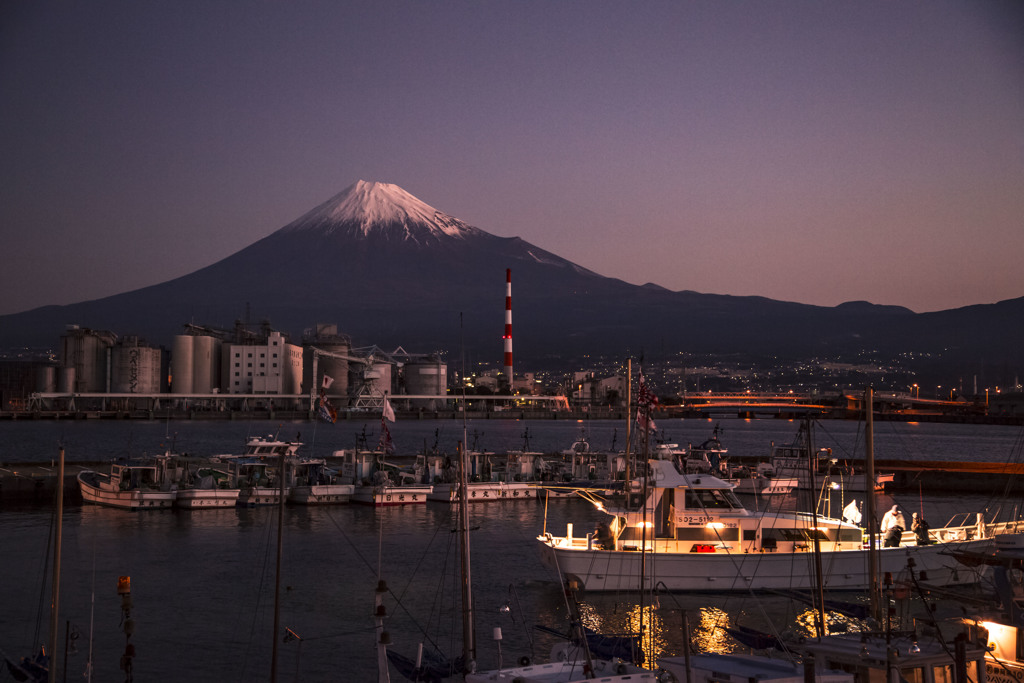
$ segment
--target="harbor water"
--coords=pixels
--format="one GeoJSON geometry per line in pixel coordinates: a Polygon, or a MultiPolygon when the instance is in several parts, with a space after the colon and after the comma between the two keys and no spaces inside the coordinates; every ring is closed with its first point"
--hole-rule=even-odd
{"type": "MultiPolygon", "coordinates": [[[[455,508],[433,504],[375,509],[363,506],[287,507],[284,514],[279,633],[272,633],[277,539],[277,510],[269,508],[131,512],[90,506],[67,506],[63,516],[61,614],[61,649],[69,642],[66,680],[81,680],[91,648],[95,681],[127,680],[121,665],[126,643],[117,577],[131,576],[134,681],[268,681],[273,640],[277,639],[279,681],[376,681],[374,593],[380,578],[388,583],[386,627],[394,650],[414,658],[418,644],[458,654],[461,636],[455,508]]],[[[521,501],[471,505],[472,567],[480,669],[513,664],[525,655],[543,661],[555,640],[531,627],[536,623],[562,630],[567,626],[565,600],[558,576],[540,564],[533,539],[546,528],[560,534],[571,520],[578,535],[587,534],[604,516],[583,500],[521,501]],[[500,626],[502,641],[492,638],[500,626]]],[[[0,426],[0,468],[12,463],[50,463],[63,445],[68,461],[110,461],[170,450],[200,456],[241,451],[246,437],[271,434],[303,441],[302,454],[316,457],[354,446],[363,434],[372,448],[378,437],[379,420],[340,423],[39,421],[11,422],[0,426]]],[[[51,510],[36,506],[0,510],[1,650],[8,656],[30,655],[33,643],[48,640],[51,510]]],[[[654,615],[655,649],[666,655],[682,654],[684,612],[699,648],[714,651],[740,649],[720,627],[741,624],[763,629],[768,620],[790,630],[807,623],[805,609],[777,596],[719,595],[671,595],[643,608],[654,615]]],[[[947,424],[876,423],[875,449],[878,459],[1020,462],[1021,428],[947,424]]],[[[467,424],[469,447],[499,453],[516,448],[552,453],[566,448],[585,431],[593,449],[624,448],[625,424],[608,422],[486,420],[467,424]]],[[[896,502],[909,511],[923,510],[933,527],[957,513],[988,511],[1006,503],[999,489],[988,495],[932,494],[925,490],[880,496],[879,509],[896,502]]],[[[792,441],[799,425],[788,420],[721,420],[722,440],[733,456],[767,456],[770,444],[792,441]]],[[[398,453],[411,454],[436,446],[451,453],[464,433],[461,421],[409,421],[389,425],[398,453]]],[[[589,626],[606,633],[622,633],[637,624],[641,607],[636,595],[581,595],[583,615],[589,626]]],[[[863,459],[863,427],[855,422],[827,421],[815,425],[815,446],[832,448],[834,458],[863,459]]],[[[660,422],[663,439],[683,446],[708,439],[715,422],[691,419],[660,422]]]]}

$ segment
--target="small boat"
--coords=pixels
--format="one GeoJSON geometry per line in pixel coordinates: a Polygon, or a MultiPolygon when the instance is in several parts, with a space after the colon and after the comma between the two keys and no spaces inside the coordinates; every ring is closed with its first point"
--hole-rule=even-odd
{"type": "Polygon", "coordinates": [[[177,496],[176,486],[168,484],[163,474],[164,461],[161,457],[154,462],[123,464],[112,464],[110,474],[105,474],[90,470],[83,470],[77,477],[84,502],[99,505],[132,510],[153,509],[164,509],[172,507],[177,496]]]}
{"type": "MultiPolygon", "coordinates": [[[[659,585],[670,591],[723,592],[757,590],[811,589],[815,584],[811,558],[815,545],[820,545],[826,590],[864,590],[868,588],[866,531],[852,522],[797,512],[753,512],[744,507],[734,493],[735,486],[711,475],[682,474],[672,461],[651,459],[647,463],[646,496],[640,495],[639,505],[612,507],[596,496],[590,501],[612,519],[603,532],[575,535],[571,521],[562,537],[546,532],[538,537],[543,564],[578,582],[582,589],[596,591],[635,591],[659,585]]],[[[913,557],[919,571],[926,571],[929,583],[939,586],[976,583],[980,576],[957,567],[948,554],[959,549],[983,550],[992,546],[994,536],[1014,528],[1014,522],[986,524],[979,513],[975,522],[930,529],[932,544],[918,546],[913,532],[903,532],[897,547],[882,547],[882,537],[876,536],[881,571],[898,575],[913,557]]]]}
{"type": "Polygon", "coordinates": [[[291,484],[288,488],[288,501],[292,503],[307,505],[340,504],[349,502],[355,488],[352,484],[339,482],[337,478],[338,471],[329,467],[324,459],[314,459],[310,460],[301,460],[294,465],[291,475],[291,484]]]}
{"type": "Polygon", "coordinates": [[[992,570],[999,608],[975,611],[965,622],[968,627],[976,631],[976,636],[986,647],[985,659],[987,671],[987,680],[1000,683],[1024,681],[1024,587],[1024,533],[997,536],[994,551],[985,553],[962,552],[953,554],[955,558],[966,567],[989,566],[992,570]]]}
{"type": "Polygon", "coordinates": [[[727,466],[722,480],[736,485],[735,492],[741,494],[770,495],[787,495],[797,488],[798,482],[796,478],[776,476],[773,468],[770,463],[758,463],[756,467],[750,467],[745,465],[727,466]]]}
{"type": "Polygon", "coordinates": [[[231,486],[238,489],[237,506],[250,507],[279,504],[281,497],[281,483],[279,479],[282,459],[294,459],[302,443],[283,441],[273,436],[248,438],[244,454],[237,455],[222,455],[214,457],[214,461],[228,464],[231,476],[231,486]]]}
{"type": "Polygon", "coordinates": [[[231,476],[229,472],[210,467],[199,466],[192,470],[186,462],[181,473],[177,479],[177,496],[174,502],[175,507],[190,509],[201,509],[233,507],[237,504],[237,500],[240,492],[238,488],[231,485],[231,476]]]}
{"type": "MultiPolygon", "coordinates": [[[[833,486],[840,488],[848,493],[865,493],[869,491],[880,491],[893,482],[895,477],[894,473],[876,473],[872,487],[867,487],[867,476],[863,469],[848,461],[842,465],[829,448],[819,448],[815,455],[815,476],[816,487],[833,486]]],[[[806,490],[811,489],[811,480],[806,429],[802,423],[794,442],[787,444],[771,444],[769,463],[778,476],[797,480],[797,489],[806,490]]]]}
{"type": "MultiPolygon", "coordinates": [[[[674,681],[696,683],[748,683],[755,680],[759,683],[804,683],[807,679],[804,664],[779,657],[773,658],[759,655],[706,653],[688,656],[663,657],[658,660],[659,667],[671,674],[674,681]]],[[[855,675],[838,670],[814,671],[814,683],[854,683],[855,675]]]]}

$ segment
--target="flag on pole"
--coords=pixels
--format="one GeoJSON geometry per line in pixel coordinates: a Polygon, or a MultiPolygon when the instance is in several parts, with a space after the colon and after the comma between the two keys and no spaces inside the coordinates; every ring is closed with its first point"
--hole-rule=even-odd
{"type": "Polygon", "coordinates": [[[386,419],[391,422],[395,422],[395,414],[388,398],[385,395],[383,406],[383,412],[382,417],[386,419]]]}
{"type": "Polygon", "coordinates": [[[319,408],[318,415],[320,419],[326,422],[335,423],[337,419],[337,413],[335,409],[327,399],[322,394],[319,403],[319,408]]]}
{"type": "Polygon", "coordinates": [[[658,399],[649,389],[646,382],[641,367],[639,375],[639,386],[637,402],[637,416],[636,420],[639,425],[649,431],[657,430],[653,418],[653,412],[658,404],[658,399]]]}
{"type": "Polygon", "coordinates": [[[387,455],[394,455],[394,445],[384,416],[381,417],[381,431],[378,445],[378,449],[387,455]]]}

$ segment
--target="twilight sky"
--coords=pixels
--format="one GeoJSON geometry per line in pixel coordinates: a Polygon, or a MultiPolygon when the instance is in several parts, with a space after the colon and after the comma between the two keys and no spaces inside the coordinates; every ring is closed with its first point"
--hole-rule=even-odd
{"type": "Polygon", "coordinates": [[[1024,296],[1024,4],[1016,0],[842,2],[798,1],[421,1],[171,2],[39,0],[3,3],[0,17],[0,314],[97,298],[172,279],[222,259],[273,232],[359,179],[394,183],[433,206],[498,236],[518,236],[606,276],[708,293],[750,295],[830,306],[855,299],[931,311],[1024,296]]]}

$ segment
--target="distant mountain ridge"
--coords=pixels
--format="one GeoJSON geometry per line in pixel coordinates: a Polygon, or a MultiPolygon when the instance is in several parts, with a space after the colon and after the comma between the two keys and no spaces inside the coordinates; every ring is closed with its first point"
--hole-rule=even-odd
{"type": "Polygon", "coordinates": [[[921,315],[902,307],[850,302],[832,308],[767,299],[669,290],[652,283],[638,286],[600,275],[518,238],[497,237],[434,208],[395,185],[359,181],[289,224],[219,262],[173,280],[113,296],[65,306],[50,306],[0,317],[0,347],[55,345],[67,323],[145,337],[150,343],[168,345],[186,322],[228,328],[251,308],[253,323],[266,318],[274,328],[296,335],[318,323],[335,323],[358,344],[457,353],[463,345],[472,360],[501,359],[505,268],[512,268],[514,353],[519,364],[583,354],[620,356],[658,350],[802,357],[812,354],[830,357],[867,350],[891,353],[937,354],[960,363],[1021,364],[1024,352],[1024,298],[921,315]]]}

